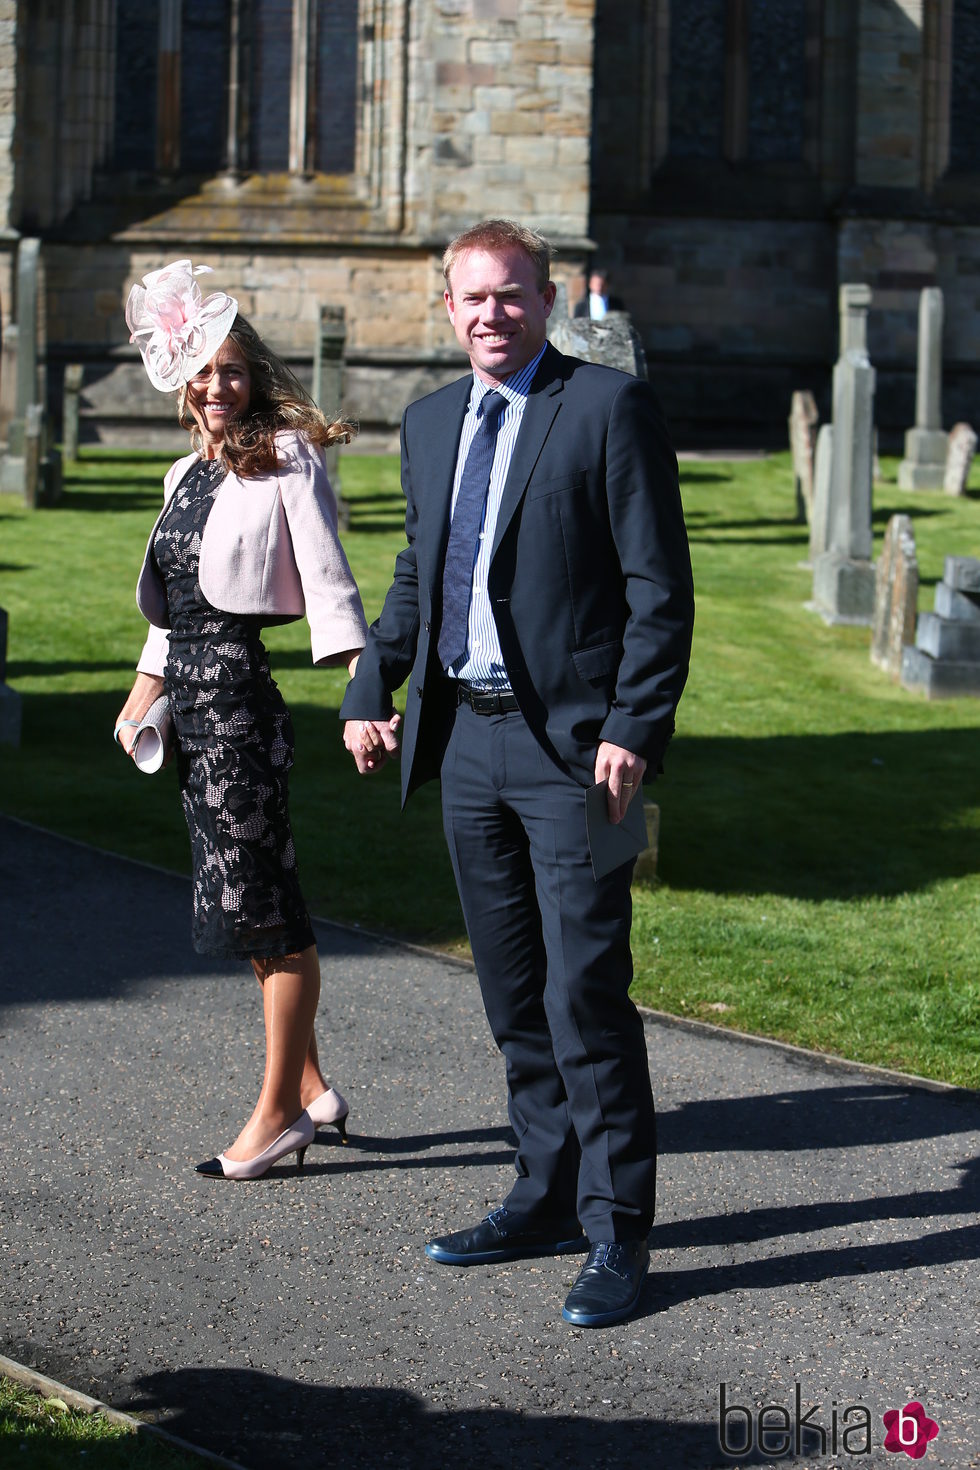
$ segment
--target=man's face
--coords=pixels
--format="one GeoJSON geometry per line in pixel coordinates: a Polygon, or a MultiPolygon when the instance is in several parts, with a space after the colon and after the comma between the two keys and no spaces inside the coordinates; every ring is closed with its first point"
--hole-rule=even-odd
{"type": "Polygon", "coordinates": [[[555,301],[556,287],[551,281],[541,290],[531,258],[516,245],[493,251],[474,249],[462,253],[452,269],[449,287],[444,294],[447,310],[457,338],[471,360],[475,372],[485,382],[493,386],[522,369],[536,356],[546,339],[546,323],[555,301]]]}
{"type": "Polygon", "coordinates": [[[605,296],[607,292],[607,276],[603,273],[594,273],[589,277],[588,286],[589,292],[596,295],[605,296]]]}

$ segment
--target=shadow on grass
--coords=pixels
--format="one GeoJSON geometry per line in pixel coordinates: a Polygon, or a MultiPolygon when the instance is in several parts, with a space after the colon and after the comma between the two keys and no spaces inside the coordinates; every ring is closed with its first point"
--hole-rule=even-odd
{"type": "Polygon", "coordinates": [[[7,671],[8,680],[31,677],[45,678],[75,673],[98,673],[117,671],[133,676],[134,660],[123,660],[46,660],[42,661],[12,660],[8,662],[7,671]]]}
{"type": "Polygon", "coordinates": [[[915,891],[944,879],[964,877],[976,872],[977,823],[980,819],[980,770],[977,729],[948,729],[749,738],[678,738],[670,751],[669,775],[672,839],[663,849],[661,871],[671,886],[726,894],[775,893],[806,900],[841,899],[915,891]]]}
{"type": "Polygon", "coordinates": [[[403,516],[393,515],[388,521],[375,518],[353,518],[351,529],[357,533],[372,534],[383,534],[388,535],[399,532],[403,529],[404,520],[403,516]]]}
{"type": "MultiPolygon", "coordinates": [[[[809,534],[802,530],[794,532],[788,530],[770,535],[761,534],[751,535],[738,535],[724,534],[729,528],[723,523],[713,522],[702,531],[696,527],[688,529],[688,538],[691,545],[746,546],[763,546],[776,545],[789,548],[795,546],[809,547],[809,534]]],[[[779,522],[770,522],[772,526],[779,522]]]]}
{"type": "Polygon", "coordinates": [[[687,461],[681,461],[679,468],[679,478],[681,487],[696,484],[713,484],[733,481],[733,476],[729,471],[700,469],[689,469],[687,461]]]}
{"type": "MultiPolygon", "coordinates": [[[[128,485],[101,490],[84,487],[66,490],[58,509],[94,514],[138,511],[157,512],[163,505],[162,481],[155,481],[153,490],[128,485]]],[[[152,524],[151,520],[147,526],[147,535],[152,524]]]]}

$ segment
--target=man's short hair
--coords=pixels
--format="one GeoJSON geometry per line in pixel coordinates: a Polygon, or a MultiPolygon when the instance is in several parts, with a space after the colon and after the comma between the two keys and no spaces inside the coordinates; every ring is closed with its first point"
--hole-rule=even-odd
{"type": "Polygon", "coordinates": [[[555,252],[550,242],[539,232],[508,219],[486,219],[454,237],[449,243],[443,255],[442,266],[447,289],[451,292],[451,272],[461,254],[471,250],[494,251],[509,247],[519,247],[529,256],[535,269],[539,289],[544,290],[550,279],[550,264],[555,252]]]}

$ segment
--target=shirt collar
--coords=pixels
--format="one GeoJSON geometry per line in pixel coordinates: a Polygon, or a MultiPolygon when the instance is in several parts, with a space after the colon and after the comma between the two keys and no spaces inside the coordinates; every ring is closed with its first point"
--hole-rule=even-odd
{"type": "Polygon", "coordinates": [[[527,398],[534,376],[546,349],[546,342],[535,357],[522,369],[505,380],[494,390],[475,374],[469,402],[471,410],[476,409],[487,392],[498,391],[510,402],[519,401],[527,398]]]}

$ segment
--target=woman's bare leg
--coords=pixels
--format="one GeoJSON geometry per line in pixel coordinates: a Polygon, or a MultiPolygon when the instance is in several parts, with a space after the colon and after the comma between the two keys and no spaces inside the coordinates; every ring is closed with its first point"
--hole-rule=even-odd
{"type": "Polygon", "coordinates": [[[316,1057],[313,1029],[320,990],[319,962],[315,945],[298,954],[251,961],[262,988],[266,1038],[265,1070],[261,1091],[251,1118],[225,1155],[233,1161],[255,1157],[271,1144],[280,1133],[297,1119],[303,1107],[302,1090],[311,1080],[311,1050],[318,1082],[322,1082],[316,1057]]]}
{"type": "Polygon", "coordinates": [[[301,1101],[304,1108],[325,1092],[331,1085],[322,1072],[319,1061],[315,1030],[311,1035],[306,1061],[301,1082],[301,1101]]]}

